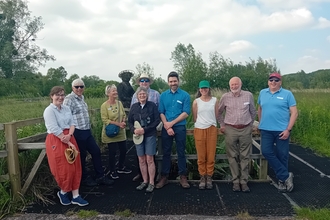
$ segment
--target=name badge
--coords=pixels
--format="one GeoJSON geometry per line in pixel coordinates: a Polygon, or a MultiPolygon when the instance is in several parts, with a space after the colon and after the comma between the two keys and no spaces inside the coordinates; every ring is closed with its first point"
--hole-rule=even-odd
{"type": "Polygon", "coordinates": [[[244,102],[244,105],[249,105],[249,102],[244,102]]]}
{"type": "Polygon", "coordinates": [[[176,101],[181,104],[183,103],[179,100],[176,101]]]}
{"type": "Polygon", "coordinates": [[[283,100],[285,98],[281,97],[277,97],[277,99],[279,99],[283,100]]]}

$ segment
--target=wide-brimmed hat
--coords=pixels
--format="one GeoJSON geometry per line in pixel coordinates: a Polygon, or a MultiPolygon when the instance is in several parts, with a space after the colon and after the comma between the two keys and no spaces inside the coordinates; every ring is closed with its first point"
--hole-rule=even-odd
{"type": "Polygon", "coordinates": [[[143,73],[136,79],[136,83],[139,84],[140,83],[140,79],[149,79],[150,84],[154,83],[153,82],[153,78],[152,80],[148,75],[149,74],[143,73]]]}
{"type": "Polygon", "coordinates": [[[125,70],[121,71],[118,75],[118,77],[122,78],[123,74],[130,74],[130,78],[131,77],[134,75],[134,71],[130,70],[125,70]]]}
{"type": "MultiPolygon", "coordinates": [[[[133,134],[133,142],[137,145],[141,144],[143,141],[144,135],[139,135],[133,134]]],[[[134,128],[141,128],[141,126],[139,122],[137,121],[135,121],[134,124],[134,128]]]]}
{"type": "Polygon", "coordinates": [[[75,149],[70,146],[67,147],[69,148],[66,148],[64,153],[68,163],[71,164],[73,164],[75,161],[77,157],[79,152],[75,149]]]}
{"type": "Polygon", "coordinates": [[[280,74],[276,72],[273,72],[275,73],[271,73],[269,76],[269,79],[274,77],[280,79],[281,81],[281,77],[282,78],[280,74]]]}

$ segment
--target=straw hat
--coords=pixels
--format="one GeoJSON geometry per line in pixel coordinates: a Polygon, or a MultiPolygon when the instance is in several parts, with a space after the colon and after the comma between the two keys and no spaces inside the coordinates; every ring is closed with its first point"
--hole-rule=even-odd
{"type": "MultiPolygon", "coordinates": [[[[139,135],[133,134],[133,142],[137,145],[141,144],[143,142],[144,136],[145,135],[139,135]]],[[[141,126],[139,122],[137,121],[135,121],[134,124],[134,128],[139,129],[137,128],[141,128],[141,126]]]]}
{"type": "Polygon", "coordinates": [[[75,161],[79,152],[75,149],[70,146],[67,148],[66,148],[64,153],[67,160],[69,164],[73,164],[75,161]]]}
{"type": "Polygon", "coordinates": [[[143,73],[136,79],[136,83],[139,84],[140,83],[140,79],[149,79],[150,85],[153,83],[153,79],[152,79],[147,75],[149,74],[143,73]]]}

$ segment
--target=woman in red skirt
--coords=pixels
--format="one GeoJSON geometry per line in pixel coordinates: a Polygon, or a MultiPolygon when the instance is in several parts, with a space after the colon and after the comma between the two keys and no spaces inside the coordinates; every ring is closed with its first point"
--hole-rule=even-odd
{"type": "Polygon", "coordinates": [[[47,135],[45,144],[46,146],[46,151],[51,172],[53,175],[60,189],[60,190],[57,194],[62,205],[76,204],[80,206],[85,206],[90,204],[79,195],[79,188],[81,179],[82,171],[81,167],[80,156],[76,156],[74,163],[69,163],[64,152],[69,146],[79,152],[78,146],[74,138],[73,134],[75,127],[71,111],[68,107],[63,105],[63,101],[65,96],[64,87],[56,86],[51,89],[50,96],[52,100],[50,104],[45,110],[43,114],[48,135],[47,135]],[[69,196],[69,192],[72,192],[72,200],[69,196]]]}

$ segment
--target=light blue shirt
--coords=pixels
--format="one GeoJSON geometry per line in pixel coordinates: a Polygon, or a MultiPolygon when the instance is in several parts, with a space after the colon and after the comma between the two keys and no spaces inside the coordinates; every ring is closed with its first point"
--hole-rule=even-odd
{"type": "Polygon", "coordinates": [[[45,125],[47,129],[47,133],[56,135],[56,136],[60,135],[63,131],[65,129],[69,129],[72,125],[76,126],[75,125],[71,111],[69,107],[64,105],[61,105],[61,109],[58,109],[55,105],[51,103],[44,111],[43,116],[45,121],[45,125]]]}
{"type": "Polygon", "coordinates": [[[259,129],[263,130],[272,131],[284,131],[287,127],[289,123],[290,119],[290,107],[296,106],[296,101],[291,91],[282,88],[273,94],[270,92],[269,88],[260,91],[258,99],[258,103],[261,108],[261,120],[259,125],[259,129]]]}
{"type": "MultiPolygon", "coordinates": [[[[148,101],[154,102],[157,105],[155,106],[159,106],[159,102],[160,96],[159,92],[155,90],[149,88],[148,91],[148,101]]],[[[132,108],[132,105],[138,102],[137,96],[136,92],[135,92],[132,98],[131,105],[130,105],[132,108]]]]}
{"type": "MultiPolygon", "coordinates": [[[[170,89],[163,92],[160,96],[160,101],[158,109],[160,114],[164,114],[166,118],[167,121],[170,122],[177,118],[180,114],[184,112],[188,114],[189,116],[190,112],[190,97],[188,93],[178,88],[178,90],[177,91],[173,93],[170,89]]],[[[186,125],[186,119],[175,124],[174,126],[181,125],[186,125]]]]}

